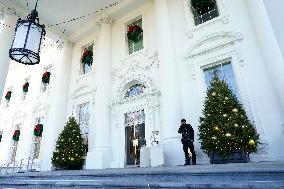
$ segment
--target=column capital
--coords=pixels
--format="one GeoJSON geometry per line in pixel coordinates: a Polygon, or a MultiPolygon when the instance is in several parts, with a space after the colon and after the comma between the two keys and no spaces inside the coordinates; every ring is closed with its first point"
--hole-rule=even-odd
{"type": "Polygon", "coordinates": [[[3,17],[5,16],[5,14],[14,16],[19,17],[25,17],[25,14],[17,9],[16,8],[4,5],[0,5],[0,16],[3,17]]]}
{"type": "Polygon", "coordinates": [[[63,50],[64,47],[72,47],[73,44],[70,42],[66,40],[64,40],[58,43],[58,48],[59,50],[63,50]]]}
{"type": "Polygon", "coordinates": [[[96,20],[96,25],[99,25],[97,26],[102,27],[103,24],[112,24],[113,22],[113,20],[107,16],[105,16],[101,17],[97,22],[96,20]]]}

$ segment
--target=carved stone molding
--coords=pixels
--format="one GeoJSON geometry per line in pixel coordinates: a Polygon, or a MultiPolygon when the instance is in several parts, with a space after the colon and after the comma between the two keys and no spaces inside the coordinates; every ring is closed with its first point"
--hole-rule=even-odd
{"type": "Polygon", "coordinates": [[[204,36],[200,39],[195,42],[187,51],[186,56],[187,58],[191,58],[202,55],[206,54],[214,50],[216,50],[243,40],[243,36],[241,33],[233,32],[228,32],[222,31],[220,32],[212,33],[208,35],[204,36]]]}
{"type": "Polygon", "coordinates": [[[107,16],[105,16],[101,18],[97,21],[96,20],[96,25],[100,27],[102,27],[103,24],[112,24],[113,22],[113,20],[107,16]]]}
{"type": "Polygon", "coordinates": [[[76,87],[72,94],[72,99],[74,100],[78,99],[83,96],[85,95],[92,94],[94,96],[96,92],[97,89],[93,87],[92,89],[89,85],[85,84],[81,84],[83,85],[78,85],[80,86],[76,87]]]}
{"type": "Polygon", "coordinates": [[[35,104],[33,108],[33,111],[34,115],[38,113],[39,112],[43,112],[47,113],[48,110],[50,105],[46,103],[40,102],[39,102],[35,104]]]}

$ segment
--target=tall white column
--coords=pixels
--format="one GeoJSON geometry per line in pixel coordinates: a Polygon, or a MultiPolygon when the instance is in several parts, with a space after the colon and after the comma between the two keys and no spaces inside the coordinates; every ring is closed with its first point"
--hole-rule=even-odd
{"type": "Polygon", "coordinates": [[[256,36],[260,47],[263,58],[265,59],[267,70],[269,73],[271,79],[271,83],[273,84],[276,93],[279,100],[279,104],[282,110],[282,115],[284,115],[284,89],[283,91],[284,76],[283,72],[284,68],[284,60],[282,56],[281,51],[277,42],[277,40],[267,13],[263,0],[251,1],[253,0],[245,1],[249,10],[250,18],[254,27],[256,36]]]}
{"type": "Polygon", "coordinates": [[[112,61],[111,56],[111,52],[112,44],[111,46],[112,32],[112,27],[111,25],[112,21],[108,18],[102,18],[98,24],[100,25],[100,35],[98,45],[97,53],[96,72],[95,79],[97,91],[96,96],[94,111],[94,133],[90,133],[94,136],[94,148],[88,153],[87,158],[86,165],[87,169],[102,169],[110,167],[110,161],[112,160],[111,143],[110,135],[111,119],[111,65],[112,61]]]}
{"type": "Polygon", "coordinates": [[[177,132],[178,130],[181,118],[181,112],[182,108],[180,98],[179,77],[177,68],[177,64],[175,58],[175,51],[168,9],[168,0],[154,0],[155,8],[156,19],[157,41],[160,65],[160,70],[161,96],[161,117],[162,139],[164,147],[165,164],[169,166],[183,164],[184,158],[182,152],[182,147],[180,143],[179,137],[177,132]]]}
{"type": "Polygon", "coordinates": [[[71,66],[72,46],[68,42],[64,42],[64,44],[59,45],[58,58],[54,65],[54,72],[50,74],[52,74],[50,84],[51,85],[49,99],[50,105],[47,116],[47,122],[44,128],[43,136],[42,140],[41,161],[42,162],[41,169],[42,171],[46,171],[51,170],[52,167],[51,160],[56,143],[59,135],[64,127],[67,120],[67,114],[66,116],[68,98],[69,86],[71,66]]]}
{"type": "Polygon", "coordinates": [[[261,52],[262,56],[265,61],[265,65],[272,85],[274,89],[276,100],[278,101],[279,109],[278,108],[279,114],[275,115],[274,119],[278,118],[279,122],[276,124],[269,126],[269,131],[265,134],[268,138],[269,145],[268,150],[268,155],[270,160],[283,160],[284,156],[284,152],[280,150],[284,141],[283,133],[284,121],[284,92],[283,88],[284,78],[284,60],[281,53],[279,46],[265,7],[263,0],[259,0],[255,1],[251,0],[245,0],[248,8],[252,25],[253,24],[256,36],[261,52]]]}
{"type": "Polygon", "coordinates": [[[17,11],[11,8],[3,7],[2,7],[0,11],[0,15],[2,15],[3,19],[3,24],[5,25],[12,26],[10,27],[4,26],[0,26],[0,63],[0,94],[2,98],[4,90],[7,75],[9,67],[10,58],[9,57],[9,52],[15,31],[16,22],[17,22],[18,15],[17,11]]]}

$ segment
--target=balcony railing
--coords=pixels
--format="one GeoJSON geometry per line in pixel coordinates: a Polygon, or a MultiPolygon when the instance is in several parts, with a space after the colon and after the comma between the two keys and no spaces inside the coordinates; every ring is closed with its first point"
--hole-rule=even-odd
{"type": "Polygon", "coordinates": [[[208,21],[214,18],[219,16],[219,13],[217,8],[211,9],[207,8],[210,10],[207,13],[203,14],[201,14],[196,11],[193,12],[194,16],[195,25],[197,26],[198,25],[208,21]]]}

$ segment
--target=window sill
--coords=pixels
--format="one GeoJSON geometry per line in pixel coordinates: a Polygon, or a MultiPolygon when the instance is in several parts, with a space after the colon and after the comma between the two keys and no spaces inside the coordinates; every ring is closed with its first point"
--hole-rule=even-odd
{"type": "Polygon", "coordinates": [[[141,54],[143,54],[147,53],[147,50],[144,48],[146,47],[142,48],[142,49],[131,54],[125,55],[125,58],[124,56],[123,61],[127,61],[127,60],[137,56],[141,54]]]}
{"type": "Polygon", "coordinates": [[[187,34],[189,38],[192,38],[194,33],[198,31],[198,30],[202,30],[203,28],[208,27],[211,25],[219,23],[226,24],[228,24],[229,20],[229,15],[219,15],[219,16],[205,22],[198,25],[193,25],[192,27],[193,29],[188,30],[187,34]]]}
{"type": "Polygon", "coordinates": [[[80,74],[77,80],[78,80],[78,81],[83,79],[89,77],[94,74],[94,70],[91,71],[85,74],[80,74]]]}

